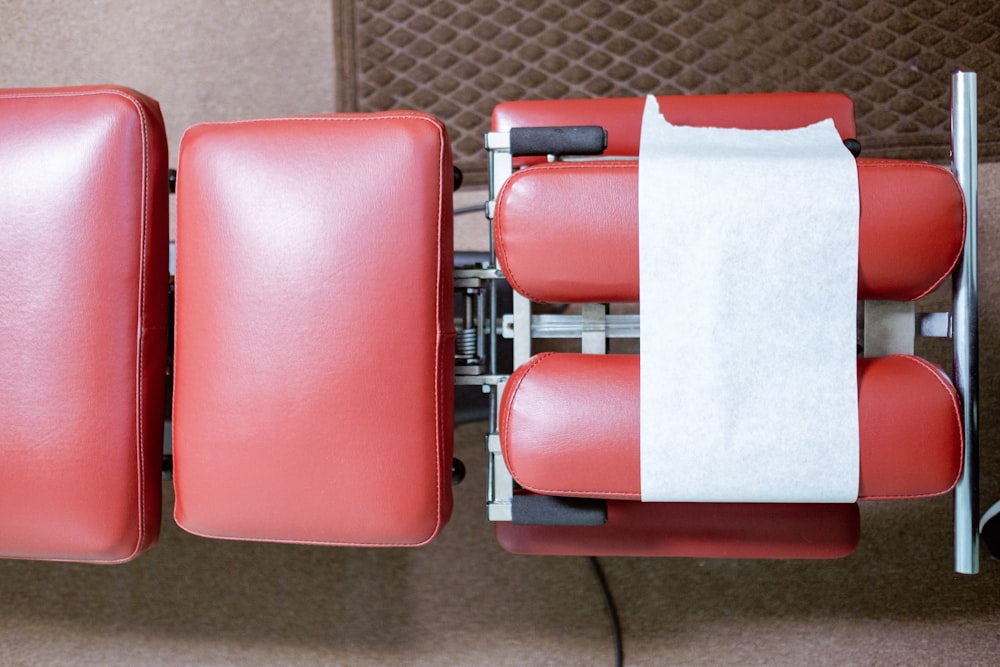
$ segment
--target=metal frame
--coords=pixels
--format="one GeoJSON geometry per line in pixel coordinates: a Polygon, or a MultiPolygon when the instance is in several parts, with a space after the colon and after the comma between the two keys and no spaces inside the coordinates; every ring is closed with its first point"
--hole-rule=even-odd
{"type": "MultiPolygon", "coordinates": [[[[497,381],[482,385],[484,390],[489,392],[489,431],[486,437],[488,460],[487,515],[490,521],[512,521],[514,481],[503,459],[498,429],[499,407],[507,376],[498,376],[494,356],[491,372],[497,381]]],[[[491,349],[495,349],[502,327],[498,325],[496,306],[496,280],[504,278],[497,264],[493,230],[496,196],[503,184],[513,173],[513,160],[510,149],[509,133],[490,133],[486,136],[486,147],[489,157],[489,199],[486,205],[486,216],[489,223],[489,268],[495,273],[489,291],[490,315],[487,325],[487,334],[491,340],[491,349]]],[[[526,308],[530,318],[530,302],[515,291],[513,298],[514,318],[526,308]]],[[[517,367],[526,359],[523,340],[515,337],[513,365],[517,367]]],[[[526,354],[530,357],[530,340],[526,354]]]]}

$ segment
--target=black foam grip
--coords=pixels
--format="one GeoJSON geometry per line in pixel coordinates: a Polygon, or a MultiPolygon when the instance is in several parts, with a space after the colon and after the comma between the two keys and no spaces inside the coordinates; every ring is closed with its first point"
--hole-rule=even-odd
{"type": "Polygon", "coordinates": [[[600,155],[607,147],[607,133],[601,126],[557,126],[548,127],[514,128],[510,130],[510,148],[512,156],[569,155],[600,155]]]}
{"type": "Polygon", "coordinates": [[[1000,559],[1000,501],[997,501],[986,513],[983,517],[980,528],[980,535],[983,542],[991,556],[995,559],[1000,559]]]}
{"type": "Polygon", "coordinates": [[[592,526],[603,525],[607,520],[607,502],[601,499],[575,498],[535,495],[515,495],[512,501],[512,523],[517,525],[574,526],[592,526]]]}

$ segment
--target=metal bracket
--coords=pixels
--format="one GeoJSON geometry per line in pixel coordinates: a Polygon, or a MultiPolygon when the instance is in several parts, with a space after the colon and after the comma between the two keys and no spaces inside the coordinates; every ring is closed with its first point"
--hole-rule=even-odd
{"type": "MultiPolygon", "coordinates": [[[[512,521],[512,505],[514,486],[514,481],[503,459],[499,433],[493,428],[486,438],[486,447],[488,455],[488,463],[487,514],[490,521],[512,521]]],[[[507,380],[502,380],[495,386],[495,394],[498,406],[501,399],[507,380]]]]}
{"type": "Polygon", "coordinates": [[[864,331],[863,342],[864,356],[868,358],[886,356],[892,354],[913,354],[916,323],[915,304],[910,302],[876,301],[864,301],[864,331]]]}
{"type": "Polygon", "coordinates": [[[609,308],[608,304],[588,303],[582,305],[581,324],[582,322],[581,351],[586,354],[606,354],[608,350],[607,319],[609,308]]]}

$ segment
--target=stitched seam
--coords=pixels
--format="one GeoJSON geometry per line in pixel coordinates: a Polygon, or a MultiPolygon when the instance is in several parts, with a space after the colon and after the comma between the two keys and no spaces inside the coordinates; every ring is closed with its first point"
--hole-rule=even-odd
{"type": "MultiPolygon", "coordinates": [[[[141,101],[134,96],[118,89],[108,88],[82,94],[110,94],[123,98],[132,104],[138,114],[140,122],[142,149],[141,208],[141,226],[138,299],[137,308],[137,331],[135,403],[136,409],[136,455],[138,478],[137,510],[139,535],[132,553],[121,559],[108,561],[112,563],[128,561],[140,553],[146,541],[148,520],[146,515],[144,499],[147,491],[145,482],[144,439],[144,414],[142,397],[143,375],[144,326],[146,305],[145,295],[148,276],[147,271],[149,211],[148,205],[149,189],[150,140],[145,109],[141,101]]],[[[75,96],[70,93],[64,96],[75,96]]]]}
{"type": "Polygon", "coordinates": [[[103,95],[112,94],[127,99],[135,104],[139,104],[138,99],[134,96],[129,95],[122,89],[110,87],[99,87],[91,89],[87,89],[84,87],[78,90],[64,90],[64,91],[40,89],[34,92],[28,93],[12,93],[0,94],[0,99],[37,99],[71,97],[99,96],[103,95]]]}
{"type": "Polygon", "coordinates": [[[444,212],[443,208],[444,190],[444,176],[445,139],[442,126],[437,122],[431,122],[437,131],[439,143],[438,163],[439,167],[438,191],[437,250],[435,326],[438,331],[435,343],[435,371],[438,377],[435,383],[435,434],[436,516],[435,528],[420,544],[427,544],[443,528],[443,486],[442,473],[445,462],[443,458],[443,423],[445,415],[441,398],[443,392],[442,385],[445,380],[442,370],[444,349],[448,336],[441,331],[442,311],[442,270],[444,256],[443,239],[444,212]]]}
{"type": "Polygon", "coordinates": [[[146,540],[147,532],[147,520],[144,500],[146,492],[145,480],[144,441],[144,413],[142,397],[143,386],[144,332],[144,325],[146,318],[146,291],[148,276],[147,270],[149,213],[148,207],[150,167],[150,141],[145,111],[143,106],[136,98],[126,95],[122,95],[134,105],[141,120],[141,128],[143,159],[141,205],[140,274],[138,300],[138,309],[137,372],[136,378],[137,446],[136,455],[138,463],[139,482],[138,509],[140,520],[140,533],[135,550],[130,557],[134,557],[141,549],[146,540]]]}
{"type": "Polygon", "coordinates": [[[187,532],[200,537],[248,542],[264,542],[282,544],[296,544],[322,546],[369,547],[384,547],[388,548],[405,547],[418,547],[427,544],[429,540],[421,542],[385,542],[342,541],[328,540],[313,540],[287,539],[274,537],[260,536],[233,535],[223,532],[215,532],[194,530],[184,525],[182,521],[174,517],[177,524],[187,532]]]}
{"type": "Polygon", "coordinates": [[[192,127],[209,126],[233,126],[263,124],[280,123],[292,121],[317,122],[366,122],[388,120],[417,120],[430,123],[435,127],[443,145],[443,131],[437,120],[421,112],[373,112],[375,113],[343,114],[304,116],[295,116],[225,121],[216,121],[200,123],[192,127]]]}
{"type": "Polygon", "coordinates": [[[635,500],[641,497],[639,493],[618,492],[614,492],[571,489],[573,490],[547,489],[525,485],[521,484],[524,489],[544,495],[555,495],[569,497],[635,500]]]}
{"type": "Polygon", "coordinates": [[[514,274],[508,261],[508,252],[505,240],[503,220],[505,216],[504,210],[506,206],[506,193],[519,172],[515,172],[503,185],[497,197],[497,206],[495,214],[495,226],[496,248],[499,262],[505,267],[504,275],[514,290],[533,301],[537,300],[535,296],[523,288],[518,279],[514,274]]]}
{"type": "Polygon", "coordinates": [[[534,357],[516,371],[517,376],[512,387],[508,379],[508,386],[504,391],[505,395],[510,397],[505,401],[506,407],[501,414],[503,426],[501,437],[501,450],[504,462],[512,476],[517,479],[513,458],[508,444],[511,438],[511,424],[515,401],[517,397],[517,392],[528,373],[532,371],[541,361],[554,353],[545,352],[534,357]]]}
{"type": "Polygon", "coordinates": [[[146,494],[143,428],[144,416],[142,397],[143,361],[145,308],[145,290],[147,278],[148,228],[149,221],[148,198],[149,164],[149,139],[147,121],[144,105],[139,99],[123,90],[115,88],[100,88],[91,90],[7,95],[6,99],[27,99],[53,97],[75,97],[113,95],[126,100],[133,105],[139,116],[143,157],[141,203],[140,276],[138,293],[137,314],[136,384],[135,389],[136,438],[137,446],[135,450],[138,476],[137,510],[139,535],[131,553],[119,559],[103,559],[99,561],[111,564],[127,562],[140,553],[146,542],[148,520],[146,516],[144,499],[146,494]]]}

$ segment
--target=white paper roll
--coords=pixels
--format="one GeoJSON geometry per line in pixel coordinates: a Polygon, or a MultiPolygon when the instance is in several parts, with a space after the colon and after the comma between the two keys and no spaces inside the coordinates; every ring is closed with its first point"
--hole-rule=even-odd
{"type": "Polygon", "coordinates": [[[856,164],[830,120],[786,132],[671,126],[661,115],[655,97],[647,98],[642,128],[639,168],[639,213],[641,316],[641,480],[643,501],[788,502],[854,502],[858,494],[859,452],[856,366],[856,330],[859,199],[856,164]]]}

